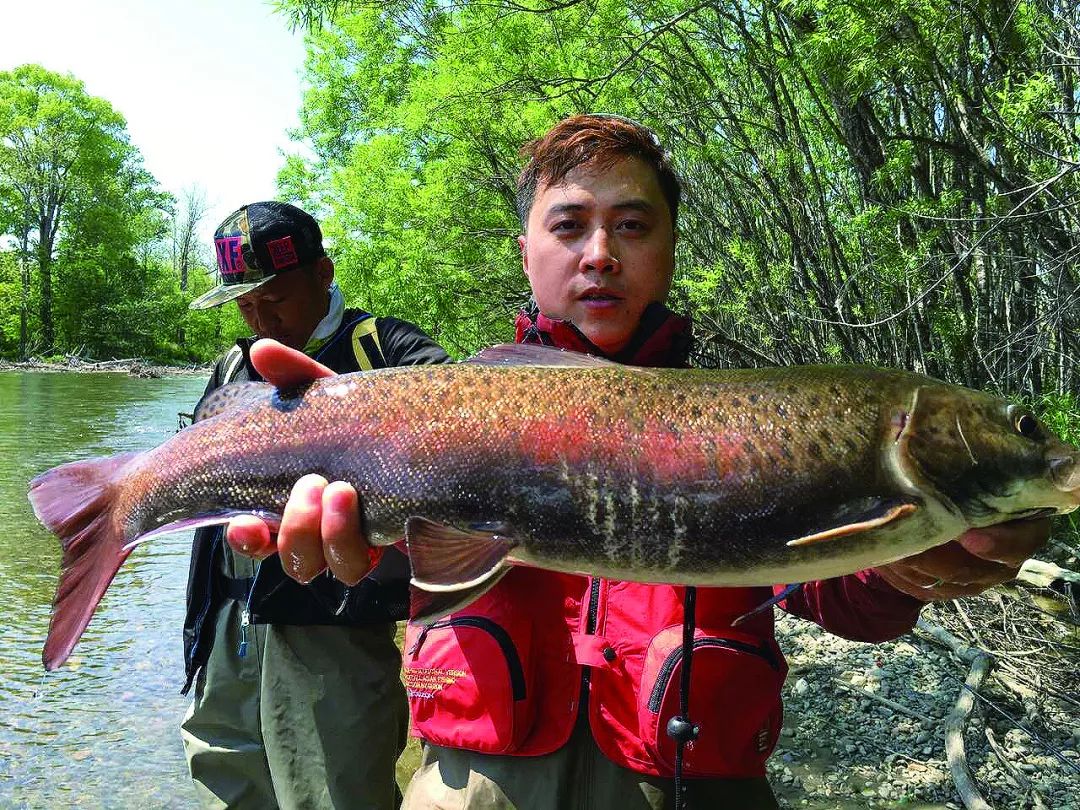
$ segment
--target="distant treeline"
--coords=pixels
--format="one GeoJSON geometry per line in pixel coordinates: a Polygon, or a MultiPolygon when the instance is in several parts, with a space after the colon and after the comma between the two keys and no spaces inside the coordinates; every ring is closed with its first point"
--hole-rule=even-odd
{"type": "Polygon", "coordinates": [[[124,119],[106,100],[88,95],[81,81],[72,76],[52,73],[35,64],[0,73],[0,358],[15,359],[73,354],[88,358],[141,358],[172,363],[200,362],[215,356],[243,327],[235,311],[190,312],[186,304],[212,283],[207,259],[211,246],[197,244],[196,232],[207,205],[195,189],[178,199],[159,190],[155,179],[143,168],[141,153],[130,143],[124,119]]]}

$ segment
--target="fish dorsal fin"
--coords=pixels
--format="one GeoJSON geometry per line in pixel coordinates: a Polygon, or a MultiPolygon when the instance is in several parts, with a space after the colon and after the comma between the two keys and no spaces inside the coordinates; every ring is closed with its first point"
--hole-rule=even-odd
{"type": "Polygon", "coordinates": [[[202,421],[232,409],[259,402],[269,402],[275,389],[271,384],[263,382],[237,382],[226,384],[207,395],[199,404],[194,412],[193,423],[202,421]]]}
{"type": "Polygon", "coordinates": [[[904,518],[916,512],[919,508],[915,503],[892,500],[880,500],[863,506],[858,510],[845,510],[844,514],[836,516],[836,524],[820,531],[788,541],[786,545],[793,547],[805,546],[837,539],[877,528],[904,518]]]}
{"type": "Polygon", "coordinates": [[[464,362],[471,364],[508,366],[523,365],[547,367],[594,368],[627,367],[609,360],[591,355],[548,346],[533,344],[498,344],[482,350],[464,362]]]}

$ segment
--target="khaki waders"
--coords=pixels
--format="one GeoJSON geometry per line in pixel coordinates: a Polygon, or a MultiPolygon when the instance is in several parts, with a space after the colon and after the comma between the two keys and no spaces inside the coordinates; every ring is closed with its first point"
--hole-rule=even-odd
{"type": "MultiPolygon", "coordinates": [[[[402,810],[609,810],[674,810],[674,781],[637,774],[608,760],[595,744],[586,722],[579,721],[568,743],[551,754],[533,757],[497,756],[425,744],[422,761],[406,792],[402,810]]],[[[755,779],[686,779],[689,810],[778,810],[777,802],[765,778],[755,779]]]]}
{"type": "MultiPolygon", "coordinates": [[[[394,642],[394,624],[365,627],[327,626],[249,625],[246,629],[246,655],[239,656],[242,604],[230,598],[218,614],[213,651],[195,683],[195,697],[181,728],[189,770],[205,807],[247,810],[320,810],[332,808],[355,810],[394,810],[398,800],[394,766],[406,742],[409,712],[399,675],[402,658],[394,642]]],[[[253,576],[253,562],[226,551],[228,576],[253,576]]]]}

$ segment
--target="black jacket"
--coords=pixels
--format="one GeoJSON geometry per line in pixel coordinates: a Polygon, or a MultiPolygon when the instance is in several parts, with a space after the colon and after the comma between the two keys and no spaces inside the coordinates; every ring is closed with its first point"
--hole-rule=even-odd
{"type": "MultiPolygon", "coordinates": [[[[328,575],[321,575],[305,586],[286,576],[276,555],[263,560],[254,579],[228,579],[222,571],[222,556],[226,551],[223,526],[196,530],[189,571],[184,637],[186,680],[183,693],[187,692],[212,649],[216,616],[227,599],[246,601],[252,623],[364,625],[407,618],[409,570],[404,555],[391,548],[386,551],[378,567],[355,587],[348,588],[328,575]]],[[[399,366],[449,362],[447,352],[414,325],[394,318],[377,318],[360,310],[345,310],[340,328],[312,356],[338,373],[399,366]]],[[[254,339],[244,338],[218,360],[202,397],[228,383],[262,379],[251,364],[249,352],[254,339]]]]}

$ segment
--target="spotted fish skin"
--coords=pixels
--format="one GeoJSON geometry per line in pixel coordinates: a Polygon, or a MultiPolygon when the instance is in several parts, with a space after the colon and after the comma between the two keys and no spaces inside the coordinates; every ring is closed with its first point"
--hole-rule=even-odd
{"type": "Polygon", "coordinates": [[[398,541],[406,524],[416,584],[438,590],[469,589],[510,562],[630,580],[720,586],[761,585],[834,576],[889,562],[944,542],[968,528],[1037,513],[1064,513],[1077,507],[1077,455],[1026,412],[995,397],[906,372],[865,367],[808,367],[718,371],[633,368],[538,347],[503,347],[492,361],[364,372],[321,380],[298,392],[279,392],[258,382],[228,394],[228,407],[208,402],[203,418],[162,445],[110,471],[98,514],[58,520],[49,510],[60,468],[37,478],[30,494],[40,517],[61,536],[83,531],[90,520],[107,520],[110,529],[81,539],[65,562],[65,576],[77,566],[77,558],[103,545],[113,554],[153,529],[248,511],[280,513],[295,480],[309,472],[352,483],[361,494],[367,536],[376,546],[398,541]]]}

